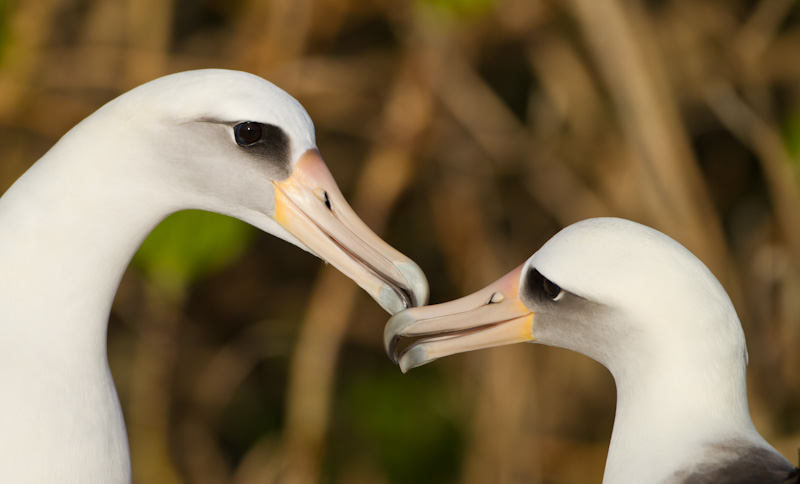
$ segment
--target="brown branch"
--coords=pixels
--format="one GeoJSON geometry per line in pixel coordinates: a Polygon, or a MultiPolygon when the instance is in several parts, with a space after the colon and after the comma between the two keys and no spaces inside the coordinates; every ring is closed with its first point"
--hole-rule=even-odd
{"type": "MultiPolygon", "coordinates": [[[[318,481],[330,416],[330,405],[336,371],[336,361],[355,303],[359,289],[350,281],[330,267],[325,267],[315,284],[290,369],[290,378],[287,399],[287,423],[284,432],[284,467],[282,483],[313,483],[318,481]]],[[[429,123],[430,102],[424,92],[418,89],[409,69],[402,69],[394,84],[384,112],[379,137],[358,180],[353,198],[353,207],[363,220],[379,234],[383,231],[392,209],[398,198],[408,187],[414,167],[414,153],[417,139],[429,123]]]]}
{"type": "Polygon", "coordinates": [[[720,222],[709,197],[685,132],[678,117],[676,103],[663,83],[665,67],[659,64],[660,56],[654,51],[643,16],[628,3],[617,0],[598,2],[591,0],[572,0],[568,3],[585,34],[587,45],[592,52],[614,102],[623,131],[640,167],[642,193],[654,192],[657,196],[650,210],[654,217],[650,222],[680,240],[701,258],[728,287],[733,282],[728,263],[729,257],[720,222]]]}
{"type": "Polygon", "coordinates": [[[800,190],[798,186],[797,175],[792,168],[792,163],[776,128],[763,119],[740,98],[729,84],[719,81],[707,90],[707,102],[720,121],[743,143],[756,153],[764,173],[782,234],[794,253],[800,253],[800,227],[797,216],[800,205],[800,190]]]}

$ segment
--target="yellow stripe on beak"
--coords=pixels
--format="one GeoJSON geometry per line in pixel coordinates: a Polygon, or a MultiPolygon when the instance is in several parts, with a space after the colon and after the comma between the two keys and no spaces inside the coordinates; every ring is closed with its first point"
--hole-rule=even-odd
{"type": "Polygon", "coordinates": [[[415,263],[386,243],[366,226],[347,203],[317,150],[308,150],[295,165],[291,176],[285,180],[274,182],[276,207],[275,220],[319,257],[328,262],[354,281],[375,299],[384,309],[393,314],[406,308],[426,304],[428,295],[428,286],[424,274],[415,263]]]}
{"type": "Polygon", "coordinates": [[[533,329],[534,313],[523,304],[519,296],[519,284],[523,266],[519,267],[494,283],[475,293],[447,303],[406,310],[392,317],[387,324],[384,335],[384,344],[388,354],[398,364],[403,372],[442,357],[472,350],[534,340],[533,329]],[[402,338],[420,338],[402,351],[398,349],[402,338]]]}

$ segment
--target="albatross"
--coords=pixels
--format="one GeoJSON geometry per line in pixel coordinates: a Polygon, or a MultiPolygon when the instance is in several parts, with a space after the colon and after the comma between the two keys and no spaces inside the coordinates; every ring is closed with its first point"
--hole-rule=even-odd
{"type": "Polygon", "coordinates": [[[470,350],[519,342],[534,342],[573,350],[595,359],[611,372],[617,388],[617,406],[603,484],[757,484],[798,483],[797,469],[764,440],[753,425],[747,405],[745,371],[748,357],[741,323],[725,290],[703,263],[680,244],[654,229],[616,217],[584,220],[561,230],[518,268],[476,293],[447,303],[405,310],[391,317],[385,329],[385,348],[403,372],[442,357],[470,350]],[[411,343],[401,350],[401,341],[411,343]]]}
{"type": "Polygon", "coordinates": [[[235,217],[321,257],[356,282],[390,313],[427,302],[427,281],[418,266],[376,236],[349,207],[317,150],[313,123],[301,105],[288,94],[259,76],[224,70],[200,70],[169,75],[136,88],[108,103],[68,132],[0,197],[0,483],[110,484],[131,482],[130,459],[122,412],[107,361],[106,334],[109,311],[119,282],[132,256],[150,231],[169,214],[184,209],[206,210],[235,217]]]}

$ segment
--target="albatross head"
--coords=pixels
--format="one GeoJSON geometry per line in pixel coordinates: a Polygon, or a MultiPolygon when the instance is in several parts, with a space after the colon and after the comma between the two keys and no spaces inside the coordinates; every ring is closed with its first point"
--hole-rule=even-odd
{"type": "Polygon", "coordinates": [[[746,358],[743,332],[731,302],[724,290],[705,265],[674,240],[657,231],[633,222],[611,218],[583,220],[559,232],[522,265],[496,282],[473,294],[452,302],[404,311],[391,318],[385,330],[386,350],[404,372],[443,356],[476,349],[519,342],[534,342],[571,349],[597,360],[609,369],[618,381],[628,372],[637,371],[642,375],[655,368],[668,370],[673,367],[724,368],[729,364],[743,368],[746,358]],[[415,342],[399,352],[399,342],[405,338],[417,338],[415,342]]]}
{"type": "Polygon", "coordinates": [[[345,200],[317,150],[313,123],[303,107],[287,93],[261,78],[247,73],[215,69],[184,72],[167,76],[138,87],[114,100],[76,127],[75,132],[91,132],[96,141],[95,157],[107,155],[107,164],[120,157],[136,158],[135,163],[127,162],[121,177],[130,177],[132,183],[144,172],[148,178],[147,187],[155,187],[142,198],[152,198],[175,209],[195,208],[234,216],[311,252],[333,265],[361,286],[389,313],[426,303],[428,289],[424,275],[416,264],[384,242],[361,221],[345,200]]]}

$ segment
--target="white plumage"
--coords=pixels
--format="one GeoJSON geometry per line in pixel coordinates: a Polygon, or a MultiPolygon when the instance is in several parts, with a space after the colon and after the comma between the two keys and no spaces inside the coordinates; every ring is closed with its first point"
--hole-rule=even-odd
{"type": "Polygon", "coordinates": [[[762,438],[752,424],[747,405],[745,373],[747,358],[744,334],[729,296],[704,264],[678,243],[658,231],[626,220],[607,218],[582,221],[560,231],[519,268],[477,293],[449,303],[403,311],[392,318],[386,327],[386,347],[404,371],[452,353],[522,341],[530,341],[574,350],[595,359],[611,371],[617,386],[617,409],[603,483],[608,484],[722,483],[783,483],[795,469],[762,438]],[[397,355],[397,342],[402,337],[421,338],[397,355]]]}
{"type": "Polygon", "coordinates": [[[391,313],[410,305],[425,304],[428,286],[419,268],[368,230],[345,202],[316,149],[313,124],[301,105],[285,92],[259,77],[235,71],[205,70],[175,74],[147,83],[112,101],[72,129],[0,198],[0,483],[120,484],[131,481],[128,451],[123,418],[106,357],[106,326],[111,303],[127,264],[148,233],[169,214],[182,209],[201,209],[234,216],[326,259],[356,281],[391,313]]]}

